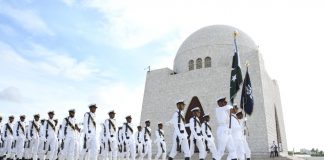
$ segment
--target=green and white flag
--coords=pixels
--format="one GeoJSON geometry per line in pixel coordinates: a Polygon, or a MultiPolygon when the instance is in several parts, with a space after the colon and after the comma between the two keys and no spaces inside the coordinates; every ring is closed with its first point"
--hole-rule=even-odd
{"type": "Polygon", "coordinates": [[[240,86],[242,83],[243,77],[242,79],[242,74],[241,70],[240,63],[239,55],[237,47],[236,38],[237,33],[235,31],[234,34],[234,52],[232,64],[232,68],[230,82],[230,100],[233,105],[233,102],[236,95],[240,88],[240,86]]]}

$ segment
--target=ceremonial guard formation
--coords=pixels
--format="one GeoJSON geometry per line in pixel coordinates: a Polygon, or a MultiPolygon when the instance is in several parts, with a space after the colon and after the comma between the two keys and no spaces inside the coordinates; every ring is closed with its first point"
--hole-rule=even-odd
{"type": "Polygon", "coordinates": [[[181,100],[176,103],[177,111],[174,113],[170,122],[174,128],[174,132],[172,138],[173,142],[168,154],[167,146],[165,139],[165,134],[169,134],[163,131],[163,123],[158,123],[155,132],[150,128],[151,124],[151,120],[146,120],[144,126],[137,126],[136,132],[130,115],[125,117],[126,121],[122,126],[117,126],[115,118],[116,114],[114,110],[108,112],[108,118],[101,125],[97,126],[96,119],[96,112],[97,106],[94,104],[89,105],[89,112],[85,113],[81,129],[76,121],[75,116],[76,111],[72,109],[68,111],[68,116],[62,120],[62,122],[59,126],[57,119],[54,119],[55,111],[49,111],[47,120],[44,119],[40,120],[40,114],[35,114],[32,120],[27,123],[25,122],[26,116],[21,114],[18,121],[14,123],[15,117],[10,115],[7,123],[2,123],[2,117],[0,117],[0,124],[1,130],[0,139],[0,160],[57,160],[119,160],[152,159],[152,148],[156,145],[156,154],[153,159],[171,160],[175,158],[178,152],[184,153],[184,160],[189,160],[196,151],[199,160],[203,160],[207,158],[207,153],[211,153],[212,160],[220,160],[223,156],[226,147],[229,153],[227,159],[234,160],[238,159],[243,160],[251,158],[251,153],[246,140],[246,132],[245,121],[242,110],[235,106],[228,105],[225,96],[217,100],[218,105],[215,109],[215,113],[216,125],[210,124],[210,114],[201,115],[201,111],[199,107],[195,107],[189,111],[194,115],[189,119],[189,123],[186,125],[183,113],[186,104],[181,100]],[[212,130],[213,126],[217,127],[216,138],[213,137],[212,130]],[[97,138],[97,127],[101,126],[101,131],[97,138]],[[156,134],[153,140],[152,132],[156,134]],[[188,135],[186,128],[191,131],[188,135]]]}

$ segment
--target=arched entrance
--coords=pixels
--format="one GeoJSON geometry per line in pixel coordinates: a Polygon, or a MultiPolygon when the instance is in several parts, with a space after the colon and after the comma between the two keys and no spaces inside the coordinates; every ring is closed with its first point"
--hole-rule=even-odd
{"type": "MultiPolygon", "coordinates": [[[[185,114],[185,120],[186,124],[188,124],[191,117],[193,117],[193,115],[191,111],[193,108],[198,107],[199,107],[201,112],[201,116],[199,118],[200,122],[204,121],[203,120],[204,111],[202,106],[197,96],[194,96],[191,100],[191,101],[188,106],[187,109],[186,113],[185,114]]],[[[190,128],[188,127],[186,127],[186,130],[189,136],[191,133],[190,128]]],[[[195,148],[195,152],[198,152],[198,148],[196,146],[195,148]]],[[[190,144],[190,141],[189,142],[190,144]]]]}

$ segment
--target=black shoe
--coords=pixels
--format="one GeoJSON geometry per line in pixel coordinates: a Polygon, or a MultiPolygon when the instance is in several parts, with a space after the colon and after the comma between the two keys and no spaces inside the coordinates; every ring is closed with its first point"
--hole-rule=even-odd
{"type": "Polygon", "coordinates": [[[185,157],[185,160],[190,160],[190,157],[185,157]]]}
{"type": "Polygon", "coordinates": [[[203,159],[198,159],[201,160],[205,160],[203,159]]]}
{"type": "Polygon", "coordinates": [[[168,160],[173,160],[173,158],[169,157],[168,160]]]}
{"type": "Polygon", "coordinates": [[[250,158],[247,158],[247,160],[250,160],[250,158]]]}
{"type": "Polygon", "coordinates": [[[231,160],[237,160],[237,158],[233,159],[231,160]]]}

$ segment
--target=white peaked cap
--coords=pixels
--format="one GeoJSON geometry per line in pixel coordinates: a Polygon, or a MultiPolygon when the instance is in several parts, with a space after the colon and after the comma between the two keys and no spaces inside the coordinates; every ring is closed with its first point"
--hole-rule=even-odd
{"type": "Polygon", "coordinates": [[[182,103],[180,102],[184,103],[184,100],[182,99],[178,100],[177,99],[176,104],[178,103],[182,103]]]}
{"type": "Polygon", "coordinates": [[[205,117],[209,116],[209,114],[205,114],[205,115],[202,116],[205,117]]]}
{"type": "Polygon", "coordinates": [[[216,100],[218,101],[224,99],[226,99],[226,97],[222,96],[224,97],[220,97],[216,100]]]}
{"type": "Polygon", "coordinates": [[[191,112],[196,111],[200,111],[200,108],[198,107],[196,107],[192,109],[191,112]]]}

